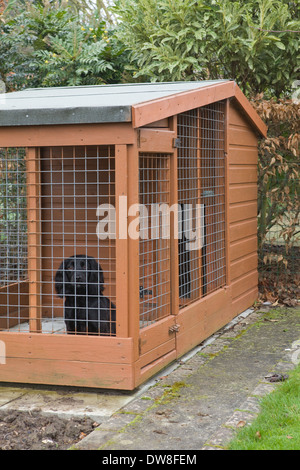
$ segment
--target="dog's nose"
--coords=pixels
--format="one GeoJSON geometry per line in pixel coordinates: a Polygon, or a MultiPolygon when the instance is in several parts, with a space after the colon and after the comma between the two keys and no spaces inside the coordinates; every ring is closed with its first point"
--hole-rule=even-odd
{"type": "Polygon", "coordinates": [[[75,281],[81,281],[82,279],[83,278],[79,275],[76,275],[75,279],[77,280],[75,281]]]}

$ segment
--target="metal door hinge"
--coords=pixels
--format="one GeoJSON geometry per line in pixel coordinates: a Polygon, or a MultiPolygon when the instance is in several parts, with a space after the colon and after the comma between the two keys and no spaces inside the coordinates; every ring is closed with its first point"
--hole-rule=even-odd
{"type": "Polygon", "coordinates": [[[139,295],[140,299],[143,299],[146,294],[146,296],[150,296],[152,295],[152,291],[151,289],[147,289],[142,286],[140,286],[139,289],[139,295]]]}
{"type": "Polygon", "coordinates": [[[170,327],[169,328],[169,333],[175,333],[179,332],[180,326],[179,324],[176,324],[170,327]]]}

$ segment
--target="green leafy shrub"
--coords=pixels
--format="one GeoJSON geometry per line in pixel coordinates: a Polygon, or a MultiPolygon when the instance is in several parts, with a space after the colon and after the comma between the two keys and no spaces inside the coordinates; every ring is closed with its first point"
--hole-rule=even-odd
{"type": "Polygon", "coordinates": [[[45,86],[59,86],[66,85],[70,86],[79,85],[89,85],[108,83],[114,81],[118,81],[121,77],[117,72],[114,61],[120,52],[117,48],[114,40],[110,39],[106,30],[104,21],[99,23],[96,28],[89,26],[81,26],[76,20],[70,23],[68,31],[64,35],[58,34],[55,36],[49,35],[46,41],[48,45],[48,49],[39,51],[36,55],[39,62],[40,73],[43,78],[42,83],[45,86]]]}
{"type": "Polygon", "coordinates": [[[300,21],[299,17],[300,7],[298,3],[284,0],[250,0],[244,1],[214,0],[118,0],[115,9],[121,20],[116,34],[130,52],[131,67],[136,77],[154,81],[192,80],[227,78],[235,79],[244,91],[249,91],[252,95],[264,91],[270,90],[278,95],[292,85],[292,81],[298,78],[299,64],[300,21]]]}
{"type": "Polygon", "coordinates": [[[119,82],[122,78],[124,59],[122,47],[117,39],[113,37],[111,32],[107,31],[105,22],[100,19],[96,12],[93,16],[85,17],[66,4],[58,1],[49,3],[43,2],[27,3],[14,14],[10,11],[0,18],[0,38],[0,77],[5,83],[7,92],[26,87],[80,85],[119,82]]]}

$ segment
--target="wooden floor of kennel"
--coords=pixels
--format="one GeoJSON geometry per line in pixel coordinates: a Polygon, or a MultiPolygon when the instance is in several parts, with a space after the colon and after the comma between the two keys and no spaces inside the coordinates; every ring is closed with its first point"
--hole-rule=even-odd
{"type": "MultiPolygon", "coordinates": [[[[132,122],[52,125],[0,126],[0,147],[26,147],[30,165],[38,165],[39,148],[50,146],[74,146],[115,145],[115,194],[118,214],[118,196],[127,196],[128,206],[138,204],[139,154],[145,152],[170,154],[170,203],[177,203],[177,114],[220,101],[225,101],[226,117],[226,166],[225,171],[226,193],[226,286],[179,310],[178,261],[178,251],[176,243],[171,242],[170,268],[171,272],[171,308],[168,316],[142,329],[139,325],[139,240],[116,238],[116,288],[117,320],[116,337],[104,337],[40,334],[39,286],[35,274],[39,268],[39,216],[38,197],[29,198],[30,204],[28,208],[30,256],[28,260],[29,282],[23,285],[28,291],[30,333],[0,331],[0,340],[5,348],[5,360],[0,361],[0,382],[27,383],[132,390],[170,363],[189,351],[251,305],[257,299],[257,145],[259,136],[266,136],[266,128],[238,87],[233,81],[227,81],[132,106],[132,122]]],[[[38,196],[39,185],[37,180],[31,182],[31,196],[38,196]]],[[[31,175],[38,175],[34,170],[31,175]]]]}

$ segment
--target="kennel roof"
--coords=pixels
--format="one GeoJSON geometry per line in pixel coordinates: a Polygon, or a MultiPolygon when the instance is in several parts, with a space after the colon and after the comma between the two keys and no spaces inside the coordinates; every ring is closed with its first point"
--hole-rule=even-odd
{"type": "Polygon", "coordinates": [[[260,132],[264,134],[263,123],[253,109],[233,80],[209,80],[205,81],[158,83],[132,84],[37,88],[24,90],[0,95],[0,126],[21,126],[71,124],[110,123],[132,122],[134,127],[139,127],[188,110],[234,96],[236,97],[236,89],[243,96],[242,105],[260,132]]]}

